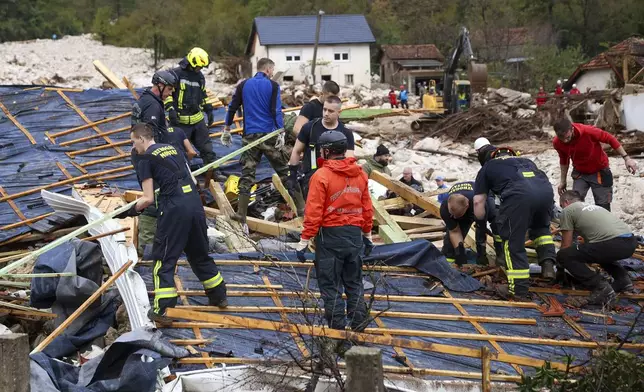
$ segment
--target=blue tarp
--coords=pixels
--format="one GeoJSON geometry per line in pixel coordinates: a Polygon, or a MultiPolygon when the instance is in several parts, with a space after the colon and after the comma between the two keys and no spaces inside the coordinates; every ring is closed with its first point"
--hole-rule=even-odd
{"type": "MultiPolygon", "coordinates": [[[[289,360],[302,357],[291,336],[286,333],[260,330],[200,328],[203,338],[213,340],[200,350],[214,356],[289,360]]],[[[493,323],[479,323],[490,334],[564,340],[582,340],[584,339],[559,317],[543,317],[540,310],[498,306],[471,305],[463,304],[468,315],[507,318],[527,318],[536,320],[537,325],[517,325],[493,323]]],[[[237,266],[221,265],[220,269],[228,284],[265,285],[264,275],[271,284],[283,286],[277,292],[303,292],[307,279],[307,268],[275,267],[260,267],[258,271],[251,266],[237,266]]],[[[375,285],[375,294],[420,297],[443,295],[435,287],[436,283],[427,277],[383,272],[366,272],[365,279],[375,285]]],[[[615,325],[606,325],[603,319],[580,314],[577,310],[567,309],[567,314],[578,321],[597,341],[605,341],[610,338],[626,336],[639,309],[636,304],[621,299],[620,304],[634,307],[635,313],[609,313],[615,321],[615,325]]],[[[499,346],[507,353],[538,359],[562,362],[565,355],[572,355],[577,363],[581,363],[591,356],[591,349],[544,345],[498,342],[499,346]]],[[[481,359],[416,350],[403,349],[408,360],[416,367],[460,371],[480,371],[481,359]]],[[[445,321],[381,316],[380,320],[389,329],[399,329],[476,334],[480,333],[471,322],[463,321],[445,321]]],[[[372,310],[448,315],[462,315],[454,305],[445,303],[404,302],[385,300],[374,300],[372,310]]],[[[229,291],[245,291],[249,294],[229,296],[230,306],[261,307],[279,306],[271,297],[251,295],[253,291],[263,291],[267,289],[237,289],[229,287],[229,291]]],[[[398,336],[426,342],[446,344],[476,349],[486,345],[493,353],[497,350],[485,340],[456,339],[398,336]]],[[[178,273],[184,290],[203,290],[201,284],[189,267],[179,266],[178,273]]],[[[287,313],[289,322],[326,325],[322,315],[309,311],[306,316],[296,313],[287,313]]],[[[260,312],[228,313],[233,315],[281,322],[280,313],[260,312]]],[[[195,339],[193,329],[178,329],[164,328],[164,336],[175,339],[195,339]]],[[[383,350],[384,365],[401,366],[393,347],[377,346],[383,350]]],[[[492,373],[516,375],[516,371],[508,364],[492,361],[492,373]]],[[[284,307],[302,307],[304,301],[300,298],[277,294],[284,307]]],[[[208,305],[206,296],[189,296],[187,304],[180,301],[179,305],[208,305]]],[[[152,289],[151,267],[137,266],[149,289],[152,289]]],[[[452,297],[473,299],[490,299],[477,293],[460,293],[451,291],[452,297]]],[[[313,292],[319,292],[313,268],[308,287],[313,292]]],[[[376,247],[375,255],[394,254],[386,247],[376,247]]],[[[240,255],[212,255],[216,259],[239,259],[240,255]]],[[[176,370],[182,371],[200,368],[199,366],[177,365],[176,370]]],[[[277,255],[280,260],[297,260],[291,253],[277,255]]],[[[644,332],[644,320],[640,320],[635,328],[635,334],[644,332]]],[[[311,338],[304,336],[305,345],[312,347],[311,338]]],[[[524,371],[531,373],[535,370],[524,366],[524,371]]],[[[556,296],[561,303],[565,301],[565,296],[556,296]]],[[[407,253],[400,253],[399,258],[408,258],[407,253]]],[[[260,254],[244,254],[255,259],[260,254]]],[[[590,307],[590,311],[601,312],[601,309],[590,307]]],[[[322,304],[318,301],[314,306],[321,308],[322,304]]],[[[373,321],[369,327],[379,327],[373,321]]]]}
{"type": "MultiPolygon", "coordinates": [[[[97,130],[105,132],[130,126],[129,117],[96,126],[57,138],[53,142],[46,136],[86,124],[85,120],[68,104],[58,92],[40,88],[25,89],[13,87],[0,87],[0,101],[35,140],[35,144],[0,110],[0,185],[8,195],[68,179],[59,164],[73,177],[120,168],[130,165],[128,158],[86,166],[82,171],[76,165],[83,165],[101,158],[118,156],[119,152],[113,148],[96,151],[70,157],[66,153],[107,144],[105,138],[94,138],[87,141],[66,146],[59,146],[64,142],[98,134],[97,130]]],[[[90,121],[97,121],[130,112],[134,99],[129,90],[97,90],[91,89],[80,92],[68,91],[64,93],[90,121]]],[[[38,193],[14,199],[18,208],[28,219],[53,211],[43,201],[38,193]]],[[[0,231],[0,242],[32,230],[48,231],[62,219],[51,217],[38,224],[0,231]]],[[[140,189],[133,170],[112,173],[111,176],[126,175],[106,180],[109,185],[123,189],[140,189]]],[[[20,221],[18,216],[7,202],[0,202],[0,227],[20,221]]],[[[241,147],[241,136],[233,134],[233,146],[224,148],[217,138],[213,138],[213,146],[217,156],[223,156],[241,147]]],[[[257,169],[257,180],[269,178],[274,172],[264,157],[257,169]]],[[[224,174],[240,174],[241,168],[237,160],[223,167],[224,174]]],[[[123,131],[106,137],[115,143],[129,140],[129,132],[123,131]]],[[[215,112],[215,120],[224,120],[225,108],[217,108],[215,112]]],[[[49,190],[70,194],[71,184],[49,190]]],[[[123,153],[129,155],[130,145],[119,147],[123,153]]],[[[203,163],[197,157],[192,163],[194,169],[203,163]]],[[[211,133],[221,132],[222,126],[211,128],[211,133]]]]}

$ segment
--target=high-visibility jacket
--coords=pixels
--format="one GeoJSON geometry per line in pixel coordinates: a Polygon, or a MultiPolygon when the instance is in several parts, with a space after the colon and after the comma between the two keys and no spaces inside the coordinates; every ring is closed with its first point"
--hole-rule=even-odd
{"type": "Polygon", "coordinates": [[[178,81],[174,93],[163,102],[166,110],[177,110],[180,124],[196,124],[203,120],[204,116],[203,110],[207,112],[213,109],[206,92],[205,83],[205,79],[201,71],[196,72],[190,66],[185,58],[180,61],[179,67],[172,69],[177,76],[178,81]]]}

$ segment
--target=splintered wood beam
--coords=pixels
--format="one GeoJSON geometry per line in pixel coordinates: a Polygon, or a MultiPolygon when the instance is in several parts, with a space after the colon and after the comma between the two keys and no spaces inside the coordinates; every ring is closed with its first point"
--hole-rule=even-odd
{"type": "Polygon", "coordinates": [[[272,181],[274,185],[293,213],[297,216],[297,209],[294,201],[292,197],[282,182],[278,174],[274,173],[272,176],[272,181]]]}
{"type": "Polygon", "coordinates": [[[96,70],[118,89],[127,89],[127,87],[110,69],[99,60],[93,60],[93,64],[96,70]]]}
{"type": "Polygon", "coordinates": [[[370,178],[384,186],[409,202],[422,208],[431,213],[434,217],[440,217],[440,206],[438,202],[408,186],[400,181],[393,179],[385,174],[376,171],[372,171],[370,178]]]}
{"type": "Polygon", "coordinates": [[[54,214],[54,212],[50,212],[52,213],[47,213],[39,216],[14,223],[0,227],[0,231],[7,230],[26,225],[33,223],[48,217],[54,214]]]}
{"type": "Polygon", "coordinates": [[[404,230],[410,229],[421,228],[429,226],[436,226],[445,225],[441,219],[432,218],[428,218],[410,217],[398,215],[391,215],[392,219],[404,230]]]}
{"type": "MultiPolygon", "coordinates": [[[[443,344],[425,342],[420,340],[413,340],[346,331],[342,331],[324,327],[285,323],[274,321],[211,313],[205,313],[173,308],[169,308],[165,315],[171,318],[210,322],[236,326],[248,329],[256,329],[323,337],[389,346],[455,355],[476,358],[481,358],[481,350],[443,344]]],[[[520,365],[538,367],[545,365],[546,361],[515,355],[492,353],[489,359],[506,363],[514,363],[520,365]]],[[[551,362],[552,367],[561,370],[566,370],[567,366],[563,363],[551,362]]]]}
{"type": "MultiPolygon", "coordinates": [[[[372,310],[370,315],[391,318],[404,318],[424,320],[453,321],[458,321],[469,322],[473,321],[487,323],[518,325],[537,325],[536,319],[528,318],[510,318],[496,317],[442,314],[422,313],[372,310]]],[[[313,312],[322,313],[324,309],[316,309],[293,307],[287,307],[281,306],[277,307],[255,306],[230,306],[225,309],[220,309],[215,307],[203,305],[187,305],[178,307],[190,310],[212,312],[252,313],[308,313],[313,312]]],[[[282,288],[280,285],[270,286],[276,288],[282,288]]],[[[183,291],[179,287],[178,290],[183,291]]]]}
{"type": "Polygon", "coordinates": [[[209,189],[214,197],[220,212],[226,217],[230,218],[234,216],[235,212],[230,203],[224,192],[224,191],[219,183],[214,181],[215,180],[210,180],[209,189]]]}
{"type": "Polygon", "coordinates": [[[118,133],[126,131],[132,128],[128,126],[129,127],[124,127],[109,131],[97,133],[97,134],[84,137],[63,142],[57,144],[62,147],[67,146],[74,144],[80,143],[94,139],[112,135],[118,133]]]}
{"type": "Polygon", "coordinates": [[[412,241],[407,235],[393,219],[391,215],[386,210],[384,206],[371,194],[372,205],[374,213],[374,218],[378,223],[378,231],[379,235],[387,244],[412,241]]]}
{"type": "MultiPolygon", "coordinates": [[[[295,228],[289,225],[286,225],[274,222],[267,221],[260,219],[251,217],[247,217],[247,225],[250,230],[264,234],[277,237],[289,233],[289,232],[300,233],[300,229],[295,228]]],[[[208,217],[216,218],[218,216],[222,215],[220,210],[208,207],[204,207],[205,212],[208,217]]]]}

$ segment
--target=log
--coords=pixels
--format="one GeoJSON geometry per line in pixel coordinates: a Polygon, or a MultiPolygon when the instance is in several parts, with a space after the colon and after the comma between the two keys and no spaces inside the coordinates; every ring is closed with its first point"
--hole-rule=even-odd
{"type": "MultiPolygon", "coordinates": [[[[131,112],[128,112],[101,120],[90,122],[86,124],[63,131],[58,132],[50,134],[47,131],[46,134],[50,139],[54,139],[60,137],[83,130],[99,125],[115,121],[131,116],[131,112]]],[[[93,137],[99,137],[102,135],[93,135],[93,137]]]]}

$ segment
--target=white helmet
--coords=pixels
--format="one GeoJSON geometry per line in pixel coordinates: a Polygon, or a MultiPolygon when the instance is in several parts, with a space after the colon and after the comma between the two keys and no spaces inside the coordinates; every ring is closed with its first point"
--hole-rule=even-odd
{"type": "Polygon", "coordinates": [[[562,81],[561,80],[557,80],[557,85],[561,85],[562,83],[562,81]]]}
{"type": "Polygon", "coordinates": [[[577,86],[578,85],[574,84],[573,83],[572,88],[577,88],[577,86]]]}
{"type": "Polygon", "coordinates": [[[477,151],[481,148],[487,145],[490,145],[490,143],[487,138],[481,137],[477,139],[476,139],[474,143],[474,149],[477,151]]]}

